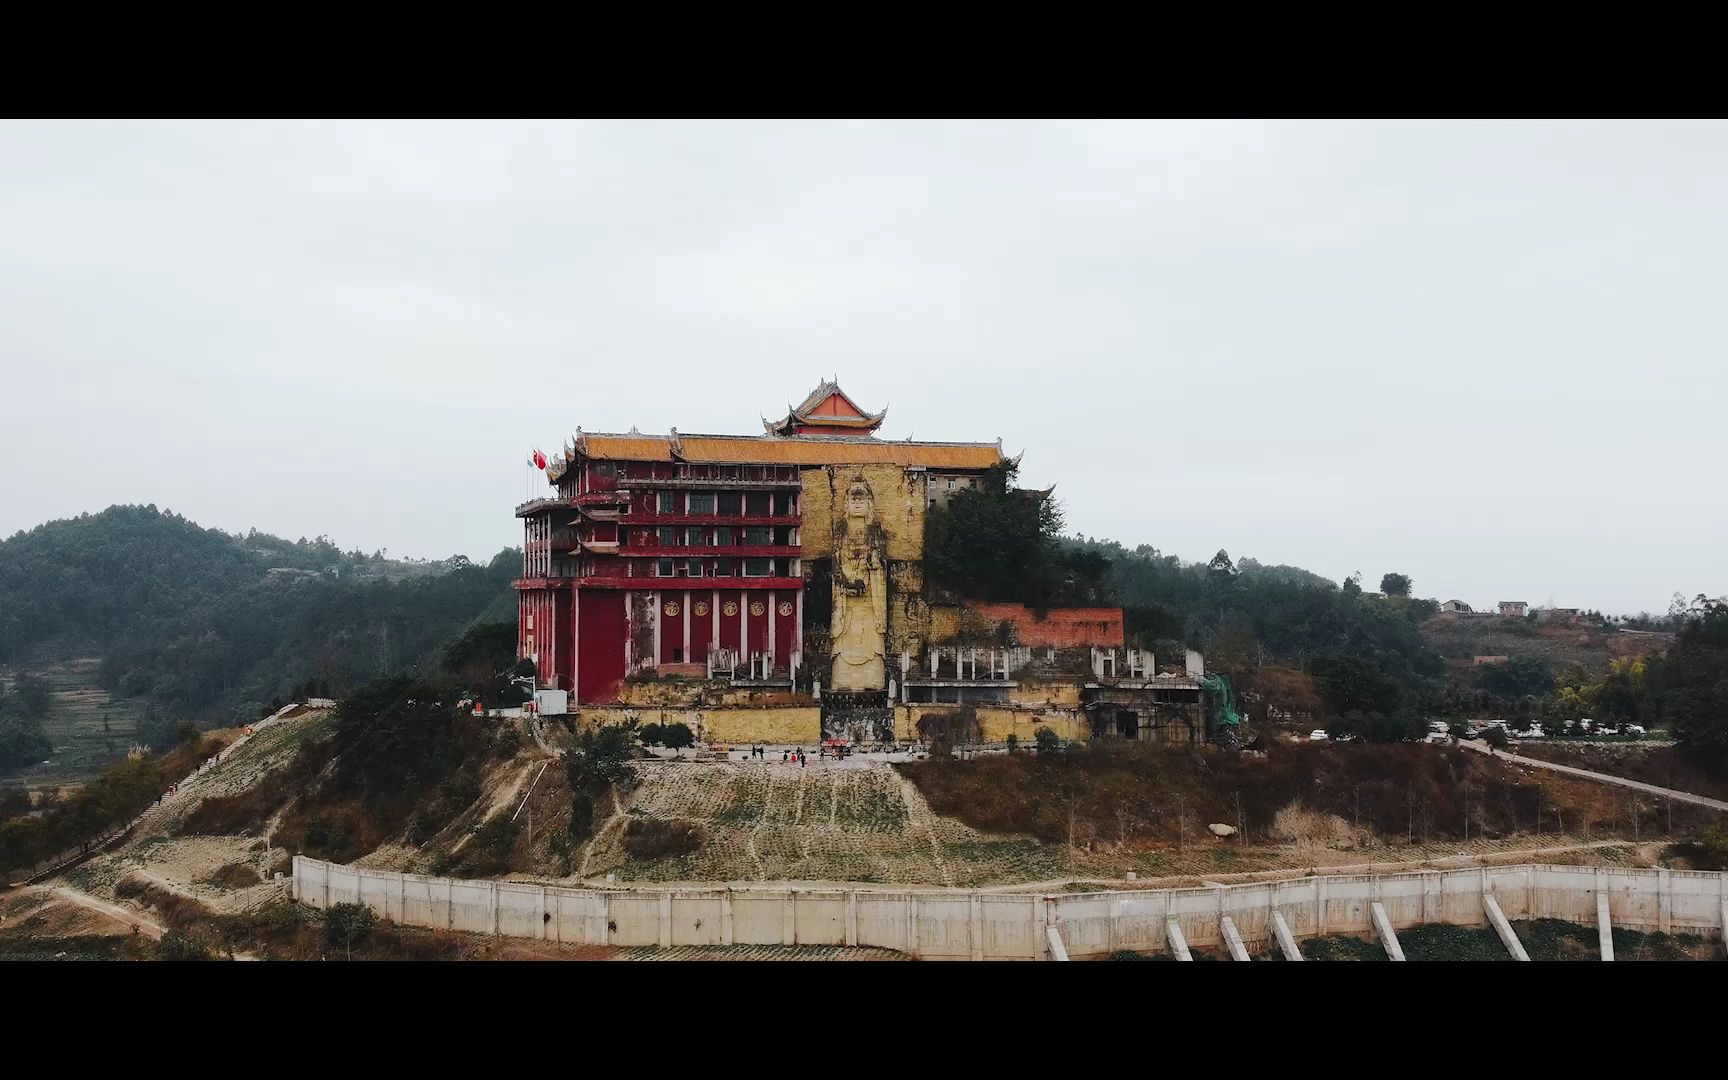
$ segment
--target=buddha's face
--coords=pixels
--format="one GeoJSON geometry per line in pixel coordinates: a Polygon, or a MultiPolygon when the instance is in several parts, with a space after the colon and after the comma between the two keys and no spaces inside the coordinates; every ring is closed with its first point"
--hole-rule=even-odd
{"type": "Polygon", "coordinates": [[[869,488],[863,481],[856,481],[849,487],[846,502],[846,515],[849,520],[868,521],[872,515],[872,496],[869,488]]]}

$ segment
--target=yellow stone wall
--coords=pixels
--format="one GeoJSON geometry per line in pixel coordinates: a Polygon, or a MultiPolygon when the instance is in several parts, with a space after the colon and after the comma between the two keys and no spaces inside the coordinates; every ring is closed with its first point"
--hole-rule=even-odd
{"type": "Polygon", "coordinates": [[[737,744],[754,742],[814,746],[820,742],[820,710],[813,706],[686,708],[632,708],[621,706],[587,706],[580,709],[580,721],[585,727],[635,720],[642,724],[684,723],[697,733],[699,742],[737,744]]]}
{"type": "Polygon", "coordinates": [[[1038,681],[1026,680],[1012,687],[1009,692],[1009,702],[1018,705],[1036,705],[1078,708],[1080,704],[1081,686],[1077,680],[1060,680],[1038,681]]]}
{"type": "MultiPolygon", "coordinates": [[[[1021,745],[1031,745],[1038,727],[1050,727],[1058,736],[1068,740],[1083,740],[1090,737],[1090,723],[1084,712],[1077,708],[1039,708],[1008,705],[977,705],[975,709],[981,732],[981,740],[988,743],[1003,743],[1012,733],[1021,745]]],[[[958,706],[950,704],[903,704],[895,707],[894,726],[896,739],[909,742],[918,740],[916,722],[924,714],[956,711],[958,706]]]]}
{"type": "Polygon", "coordinates": [[[846,488],[860,478],[871,487],[876,516],[886,538],[886,557],[890,560],[918,560],[922,559],[926,504],[926,474],[907,471],[899,465],[826,466],[802,470],[802,557],[809,559],[832,558],[835,552],[836,537],[844,534],[846,488]]]}
{"type": "Polygon", "coordinates": [[[669,708],[698,709],[745,706],[784,706],[799,707],[812,706],[816,703],[809,694],[792,692],[782,689],[751,687],[735,687],[725,680],[668,679],[664,680],[627,680],[620,686],[617,704],[635,708],[669,708]]]}

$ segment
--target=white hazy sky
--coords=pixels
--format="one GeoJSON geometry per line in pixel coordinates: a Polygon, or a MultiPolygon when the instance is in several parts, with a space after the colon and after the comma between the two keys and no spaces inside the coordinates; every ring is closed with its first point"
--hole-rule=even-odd
{"type": "Polygon", "coordinates": [[[1329,575],[1410,573],[1420,596],[1662,610],[1673,591],[1728,593],[1728,421],[1723,302],[1728,270],[1728,125],[1700,123],[575,123],[0,123],[0,535],[116,502],[152,502],[221,529],[329,536],[344,546],[432,558],[517,544],[526,452],[583,428],[747,432],[833,373],[864,407],[891,406],[885,437],[996,439],[1025,454],[1023,483],[1058,484],[1072,530],[1202,560],[1220,548],[1329,575]]]}

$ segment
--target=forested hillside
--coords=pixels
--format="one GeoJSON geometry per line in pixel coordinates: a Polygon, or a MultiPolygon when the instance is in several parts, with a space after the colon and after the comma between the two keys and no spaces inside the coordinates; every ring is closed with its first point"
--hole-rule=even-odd
{"type": "Polygon", "coordinates": [[[443,645],[477,620],[515,617],[510,583],[520,557],[507,549],[482,567],[460,557],[440,562],[412,562],[341,550],[325,539],[290,541],[256,532],[242,536],[209,529],[151,506],[127,506],[47,524],[0,542],[0,661],[21,668],[47,655],[102,656],[101,681],[112,693],[142,700],[160,717],[211,722],[249,719],[272,703],[308,690],[340,695],[381,673],[407,670],[427,663],[443,645]]]}

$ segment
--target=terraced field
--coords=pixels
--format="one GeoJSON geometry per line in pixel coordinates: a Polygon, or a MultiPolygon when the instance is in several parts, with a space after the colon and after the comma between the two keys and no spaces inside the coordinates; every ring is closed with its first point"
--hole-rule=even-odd
{"type": "Polygon", "coordinates": [[[586,867],[589,877],[616,870],[621,878],[642,881],[734,881],[747,880],[839,881],[976,886],[1058,877],[1068,872],[1068,854],[1028,838],[987,835],[932,813],[914,789],[889,768],[791,769],[772,763],[667,763],[642,766],[642,781],[618,818],[596,838],[586,867]],[[629,858],[622,846],[623,825],[633,816],[696,823],[704,834],[701,848],[687,855],[647,860],[629,858]]]}
{"type": "MultiPolygon", "coordinates": [[[[29,673],[49,679],[54,700],[44,728],[54,749],[48,766],[37,765],[24,771],[18,778],[32,787],[78,784],[93,777],[106,765],[123,758],[137,740],[136,721],[140,711],[134,702],[113,699],[98,683],[99,660],[95,658],[75,658],[25,668],[29,673]]],[[[9,684],[14,672],[12,668],[0,669],[0,676],[9,684]]]]}

